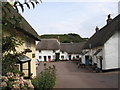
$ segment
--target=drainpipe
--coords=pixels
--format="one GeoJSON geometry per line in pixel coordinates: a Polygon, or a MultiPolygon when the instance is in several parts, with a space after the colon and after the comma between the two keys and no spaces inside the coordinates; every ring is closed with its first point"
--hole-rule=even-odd
{"type": "Polygon", "coordinates": [[[91,44],[89,44],[90,52],[89,59],[89,63],[90,61],[91,56],[92,58],[92,54],[90,53],[92,53],[92,49],[90,48],[92,48],[91,44]]]}

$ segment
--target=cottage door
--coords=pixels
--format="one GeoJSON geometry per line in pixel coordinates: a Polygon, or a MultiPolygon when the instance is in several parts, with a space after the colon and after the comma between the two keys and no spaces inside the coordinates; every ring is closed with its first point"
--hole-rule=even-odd
{"type": "Polygon", "coordinates": [[[88,65],[89,65],[89,56],[85,56],[85,64],[88,65]]]}
{"type": "Polygon", "coordinates": [[[69,60],[71,60],[71,55],[69,55],[69,60]]]}
{"type": "Polygon", "coordinates": [[[51,56],[48,56],[48,60],[50,63],[51,59],[51,56]]]}
{"type": "Polygon", "coordinates": [[[100,59],[100,70],[102,70],[102,61],[103,59],[101,55],[99,61],[100,59]]]}
{"type": "Polygon", "coordinates": [[[46,56],[44,56],[44,60],[46,63],[47,59],[46,56]]]}
{"type": "Polygon", "coordinates": [[[55,61],[59,61],[60,53],[55,53],[56,55],[55,61]]]}

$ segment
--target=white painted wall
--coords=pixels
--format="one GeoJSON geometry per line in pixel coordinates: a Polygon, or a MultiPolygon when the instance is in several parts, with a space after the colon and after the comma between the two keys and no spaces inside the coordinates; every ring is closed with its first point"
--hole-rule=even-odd
{"type": "Polygon", "coordinates": [[[41,50],[41,51],[40,53],[37,49],[36,54],[36,58],[40,61],[44,61],[44,56],[46,56],[47,57],[47,61],[48,61],[48,56],[51,56],[51,60],[54,60],[55,58],[55,52],[52,51],[54,50],[41,50]],[[38,57],[41,56],[41,59],[38,57]]]}
{"type": "Polygon", "coordinates": [[[103,57],[102,64],[102,68],[104,71],[106,66],[105,53],[105,49],[103,45],[102,56],[103,57]]]}
{"type": "MultiPolygon", "coordinates": [[[[118,33],[115,33],[104,45],[105,46],[101,47],[95,48],[91,50],[90,49],[88,53],[82,56],[82,63],[86,64],[85,63],[85,56],[88,55],[92,55],[92,57],[93,63],[91,64],[96,63],[97,63],[97,64],[100,69],[100,63],[98,58],[95,58],[101,56],[103,57],[102,64],[102,68],[103,70],[112,69],[120,68],[120,67],[118,67],[120,64],[120,62],[118,62],[118,57],[119,59],[118,52],[118,39],[120,39],[120,37],[117,36],[119,36],[118,33]],[[101,49],[103,50],[96,55],[97,56],[93,55],[96,51],[97,49],[101,48],[103,48],[101,49]]],[[[84,49],[83,52],[85,51],[84,49]]]]}
{"type": "Polygon", "coordinates": [[[84,55],[80,58],[82,59],[82,63],[85,64],[85,55],[84,55]]]}
{"type": "Polygon", "coordinates": [[[44,61],[44,56],[46,56],[47,57],[47,61],[48,61],[48,56],[51,56],[51,59],[52,61],[55,60],[55,53],[60,53],[60,61],[61,60],[69,60],[68,55],[68,53],[66,52],[60,52],[60,50],[55,50],[55,52],[52,51],[54,50],[41,50],[41,51],[40,53],[37,49],[36,54],[36,58],[40,61],[44,61]],[[64,59],[61,57],[62,56],[64,56],[64,59]],[[41,56],[41,59],[38,57],[41,56]]]}
{"type": "MultiPolygon", "coordinates": [[[[118,38],[118,60],[120,60],[120,54],[119,56],[120,50],[120,46],[119,48],[120,44],[120,33],[119,31],[118,38]]],[[[120,69],[120,61],[118,61],[118,66],[120,69]]]]}
{"type": "Polygon", "coordinates": [[[68,55],[68,53],[66,52],[60,52],[60,61],[61,60],[69,60],[68,55]],[[64,59],[62,58],[61,57],[62,56],[64,56],[64,59]]]}
{"type": "Polygon", "coordinates": [[[75,57],[77,59],[76,55],[77,57],[78,55],[80,59],[81,55],[79,54],[71,54],[71,58],[73,59],[75,57]]]}
{"type": "Polygon", "coordinates": [[[77,57],[78,55],[80,59],[82,56],[81,54],[68,54],[68,58],[69,60],[69,55],[71,55],[71,60],[75,59],[73,58],[78,59],[77,57]]]}
{"type": "Polygon", "coordinates": [[[105,68],[103,69],[113,69],[118,68],[118,33],[116,33],[105,43],[104,47],[105,51],[105,68]]]}

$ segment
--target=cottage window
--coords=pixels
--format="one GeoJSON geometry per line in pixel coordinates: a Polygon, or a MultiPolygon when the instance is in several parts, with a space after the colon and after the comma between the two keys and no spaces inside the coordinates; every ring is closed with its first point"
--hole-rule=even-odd
{"type": "Polygon", "coordinates": [[[53,53],[55,53],[55,50],[53,50],[53,53]]]}
{"type": "Polygon", "coordinates": [[[39,56],[39,60],[40,59],[43,57],[39,56]]]}
{"type": "Polygon", "coordinates": [[[61,52],[64,53],[64,51],[61,52]]]}
{"type": "Polygon", "coordinates": [[[32,58],[35,58],[35,54],[32,54],[32,58]]]}
{"type": "Polygon", "coordinates": [[[64,59],[64,56],[61,56],[61,59],[64,59]]]}
{"type": "Polygon", "coordinates": [[[26,49],[30,49],[31,48],[31,44],[30,40],[26,40],[25,46],[26,44],[26,49]]]}
{"type": "Polygon", "coordinates": [[[41,53],[41,50],[39,50],[39,53],[41,53]]]}

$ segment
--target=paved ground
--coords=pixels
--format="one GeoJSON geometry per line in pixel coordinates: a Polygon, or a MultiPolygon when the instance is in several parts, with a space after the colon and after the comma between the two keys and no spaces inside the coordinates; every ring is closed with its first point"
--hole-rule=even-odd
{"type": "MultiPolygon", "coordinates": [[[[57,79],[55,88],[118,88],[118,73],[117,71],[104,73],[94,73],[89,70],[85,68],[77,68],[77,65],[71,61],[65,61],[61,62],[51,62],[46,64],[49,65],[55,65],[57,70],[57,79]]],[[[42,63],[38,66],[37,71],[38,72],[40,72],[43,68],[43,63],[42,63]]]]}

